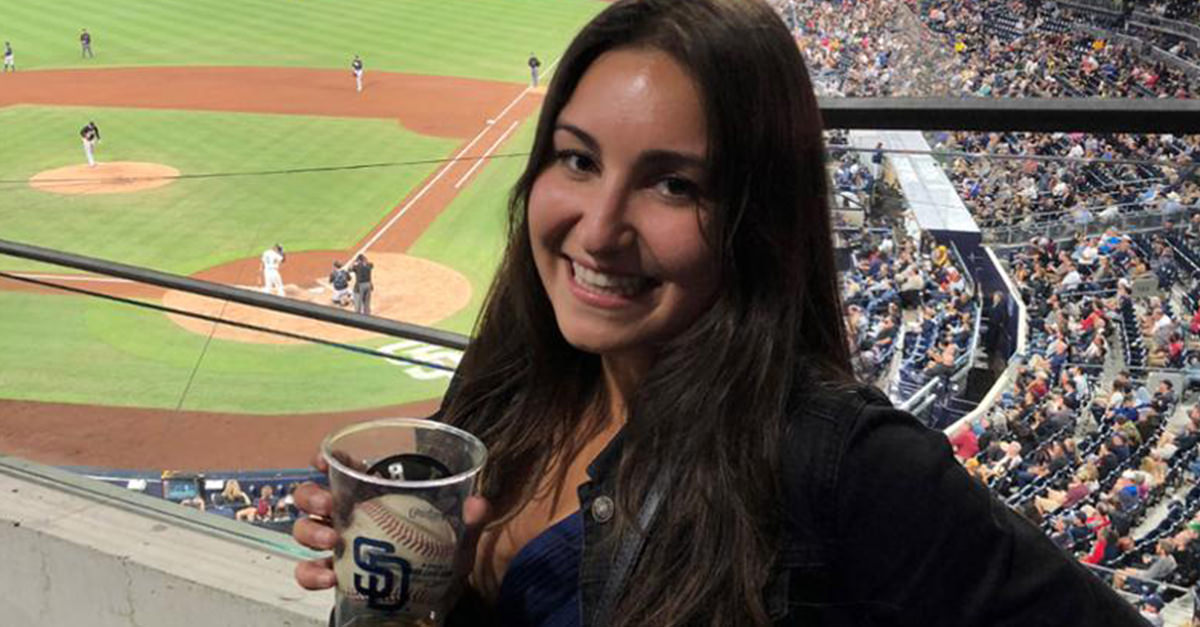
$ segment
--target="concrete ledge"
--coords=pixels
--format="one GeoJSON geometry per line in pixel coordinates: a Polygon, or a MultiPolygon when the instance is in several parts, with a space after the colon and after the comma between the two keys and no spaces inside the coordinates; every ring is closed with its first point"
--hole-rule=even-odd
{"type": "Polygon", "coordinates": [[[179,625],[246,626],[325,626],[333,600],[332,592],[311,593],[301,590],[291,581],[295,562],[313,555],[282,535],[83,479],[58,470],[0,457],[0,616],[4,624],[50,626],[85,625],[98,627],[179,625]]]}

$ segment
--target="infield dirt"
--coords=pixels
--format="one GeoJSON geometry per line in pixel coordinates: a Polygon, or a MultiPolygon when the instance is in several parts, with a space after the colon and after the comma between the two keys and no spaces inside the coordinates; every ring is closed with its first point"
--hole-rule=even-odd
{"type": "Polygon", "coordinates": [[[62,167],[44,171],[30,178],[30,186],[41,191],[67,195],[112,194],[131,193],[170,185],[180,173],[177,169],[163,164],[136,162],[101,162],[92,167],[84,164],[62,167]]]}

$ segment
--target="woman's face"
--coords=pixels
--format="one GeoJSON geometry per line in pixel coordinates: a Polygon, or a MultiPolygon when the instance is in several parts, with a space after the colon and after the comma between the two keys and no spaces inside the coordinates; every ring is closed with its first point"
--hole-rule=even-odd
{"type": "Polygon", "coordinates": [[[657,346],[685,330],[714,299],[717,276],[715,256],[701,233],[706,180],[707,130],[699,93],[686,72],[667,54],[651,50],[619,49],[604,54],[594,62],[559,115],[553,135],[554,159],[533,184],[529,198],[528,221],[535,263],[565,339],[578,349],[606,356],[652,356],[657,346]]]}

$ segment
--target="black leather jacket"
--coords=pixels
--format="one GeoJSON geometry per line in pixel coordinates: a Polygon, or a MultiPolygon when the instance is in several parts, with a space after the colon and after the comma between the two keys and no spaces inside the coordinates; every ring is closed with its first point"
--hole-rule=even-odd
{"type": "MultiPolygon", "coordinates": [[[[776,625],[817,626],[992,626],[1085,625],[1090,627],[1146,625],[1131,605],[967,475],[954,458],[944,434],[925,428],[906,413],[893,409],[881,394],[869,387],[824,391],[796,399],[794,420],[787,430],[782,459],[788,512],[788,538],[763,596],[776,625]]],[[[594,613],[611,571],[615,543],[610,536],[614,473],[621,446],[620,434],[588,469],[591,480],[578,489],[585,524],[580,580],[583,626],[596,627],[594,613]]],[[[494,622],[461,606],[452,616],[454,625],[479,625],[494,622]]]]}

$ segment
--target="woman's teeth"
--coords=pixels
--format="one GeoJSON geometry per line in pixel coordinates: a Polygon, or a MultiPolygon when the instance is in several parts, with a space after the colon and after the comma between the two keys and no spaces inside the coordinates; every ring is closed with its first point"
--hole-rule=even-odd
{"type": "Polygon", "coordinates": [[[592,270],[576,262],[572,262],[576,282],[587,289],[599,292],[615,293],[624,296],[632,296],[650,284],[647,278],[612,275],[592,270]]]}

